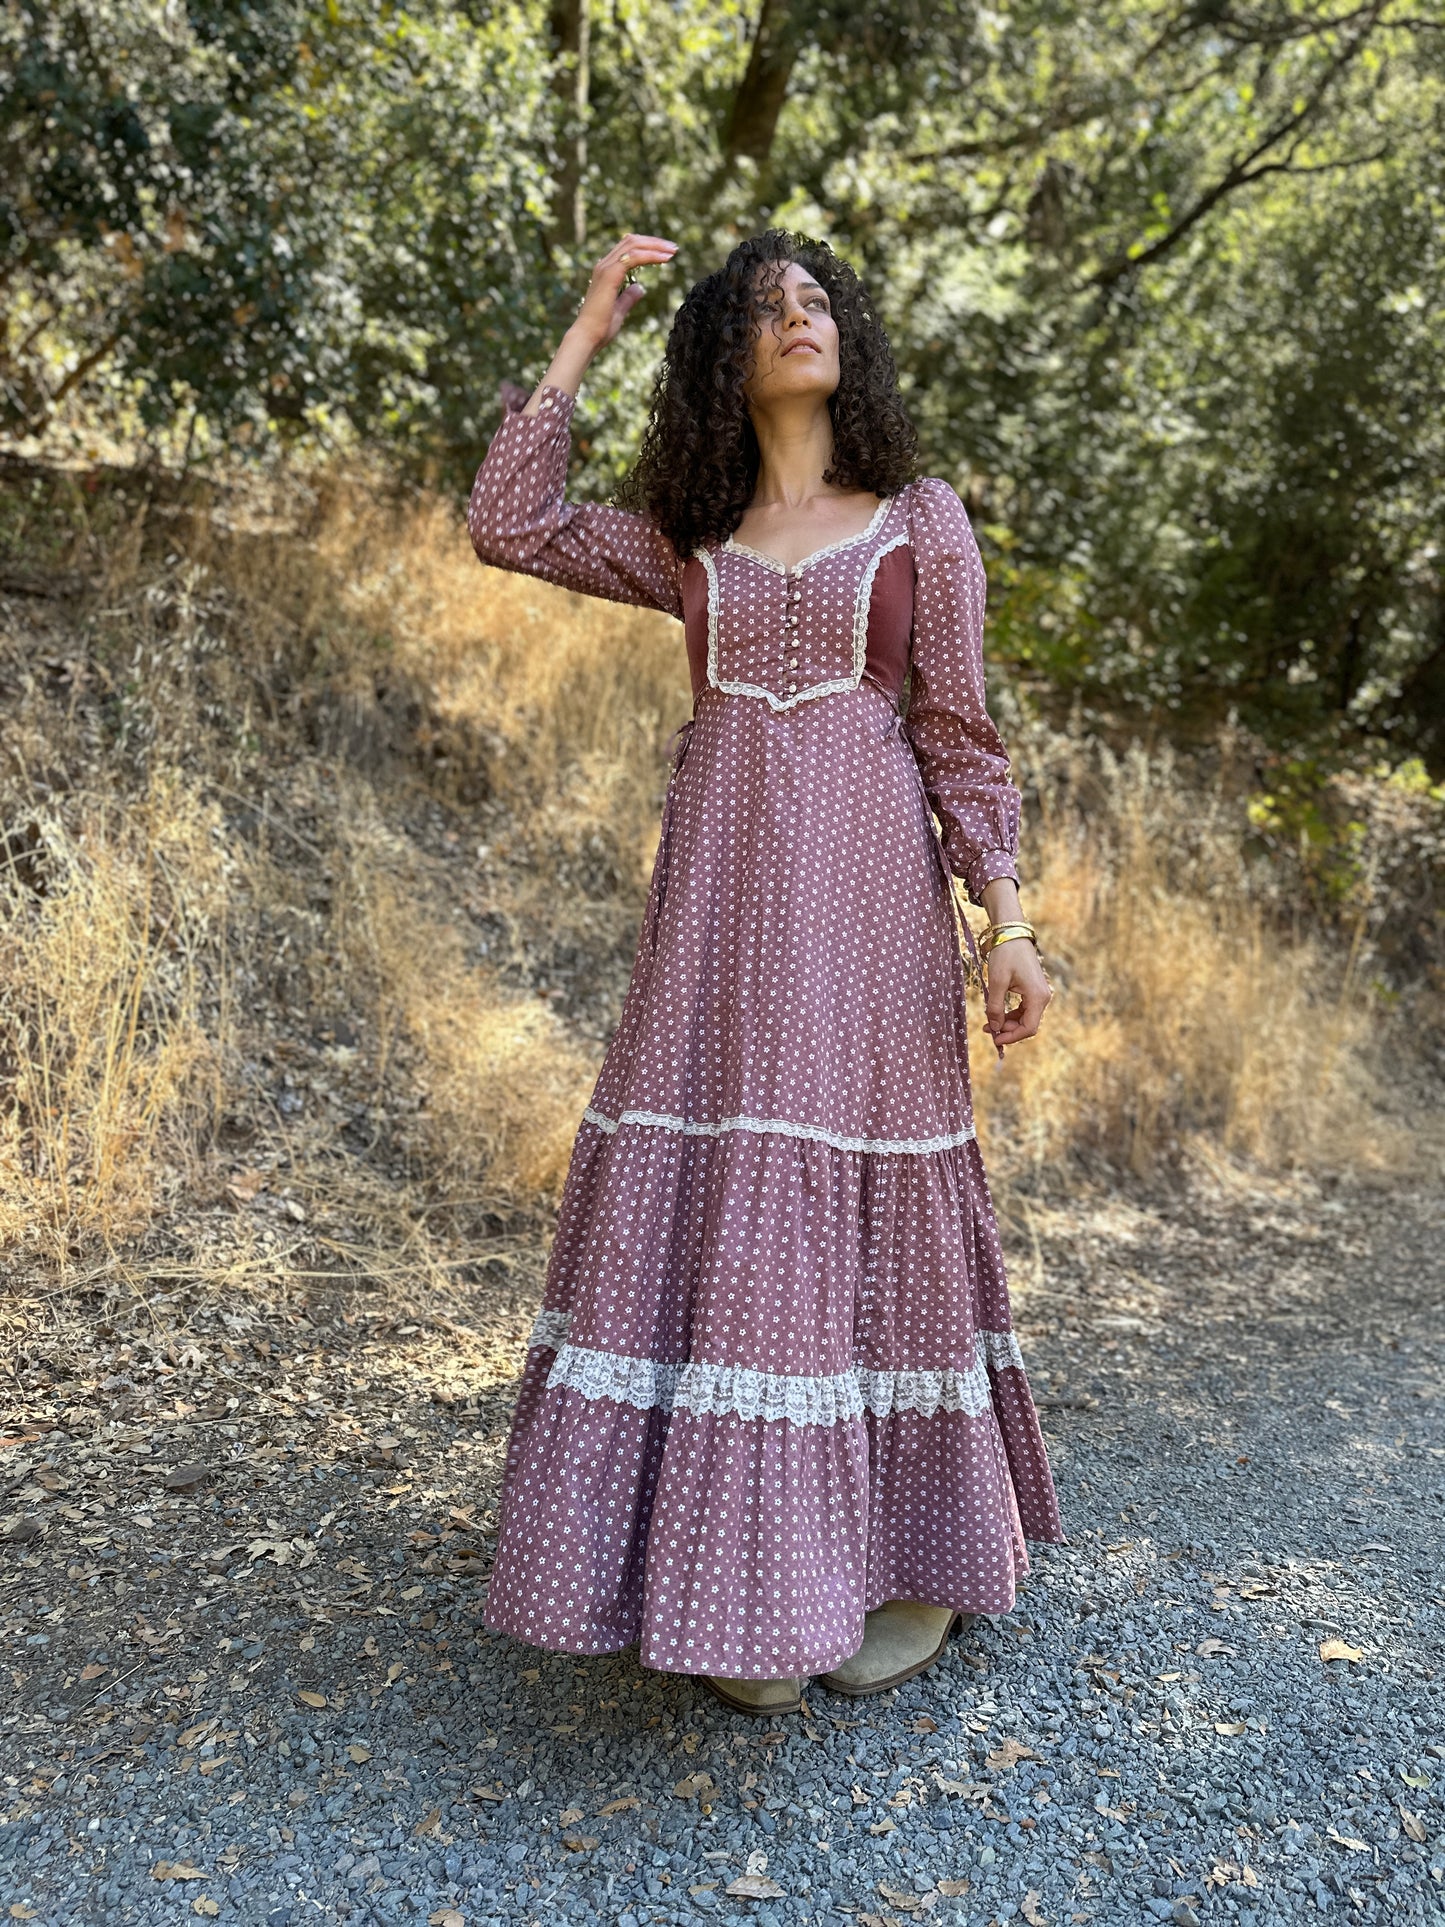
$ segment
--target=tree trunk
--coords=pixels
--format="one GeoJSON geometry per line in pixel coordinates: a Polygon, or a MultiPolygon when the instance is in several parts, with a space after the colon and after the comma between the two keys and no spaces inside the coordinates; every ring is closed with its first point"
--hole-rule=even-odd
{"type": "Polygon", "coordinates": [[[590,69],[590,0],[552,0],[549,29],[555,62],[551,87],[568,110],[563,119],[562,152],[548,237],[550,246],[584,248],[587,242],[587,216],[585,187],[590,69]]]}
{"type": "Polygon", "coordinates": [[[764,0],[746,72],[732,102],[721,145],[724,167],[729,168],[738,157],[750,158],[761,166],[769,159],[778,120],[801,43],[794,8],[787,0],[764,0]]]}

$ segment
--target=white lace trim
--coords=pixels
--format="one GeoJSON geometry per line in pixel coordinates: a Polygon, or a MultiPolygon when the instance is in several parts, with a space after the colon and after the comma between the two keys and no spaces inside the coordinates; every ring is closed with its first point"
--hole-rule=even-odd
{"type": "Polygon", "coordinates": [[[931,1418],[940,1411],[980,1417],[991,1404],[989,1372],[1024,1368],[1015,1333],[982,1331],[975,1336],[976,1358],[973,1367],[926,1371],[889,1371],[855,1367],[851,1372],[824,1376],[787,1375],[699,1362],[671,1363],[596,1350],[566,1342],[568,1314],[543,1311],[533,1331],[532,1348],[557,1351],[546,1382],[549,1389],[570,1388],[589,1400],[609,1400],[639,1408],[767,1421],[782,1418],[796,1424],[829,1426],[870,1413],[881,1418],[905,1411],[931,1418]]]}
{"type": "MultiPolygon", "coordinates": [[[[704,546],[693,551],[704,567],[708,586],[707,682],[722,692],[765,700],[773,711],[785,711],[807,700],[858,689],[866,667],[867,631],[873,582],[878,564],[887,553],[910,540],[906,529],[886,543],[869,559],[855,597],[851,674],[817,683],[783,697],[763,685],[721,678],[719,663],[720,591],[714,555],[704,546]]],[[[870,538],[877,530],[894,498],[885,496],[866,530],[825,547],[792,568],[728,537],[718,552],[732,552],[757,559],[784,576],[799,574],[811,563],[870,538]]]]}
{"type": "Polygon", "coordinates": [[[669,1130],[689,1136],[717,1136],[732,1130],[781,1135],[808,1141],[818,1141],[838,1150],[890,1154],[927,1154],[960,1146],[976,1138],[976,1128],[970,1124],[951,1134],[919,1139],[879,1139],[847,1136],[787,1120],[737,1116],[714,1121],[687,1120],[679,1116],[632,1109],[625,1110],[615,1119],[607,1117],[589,1104],[583,1111],[584,1118],[611,1134],[622,1124],[635,1124],[669,1130]]]}
{"type": "MultiPolygon", "coordinates": [[[[853,689],[858,685],[852,677],[838,678],[809,686],[801,691],[782,697],[764,686],[721,677],[719,665],[719,588],[714,556],[704,548],[696,552],[702,561],[708,581],[708,619],[707,680],[709,685],[725,693],[763,699],[775,711],[788,710],[807,700],[853,689]]],[[[748,553],[740,547],[738,553],[748,553]]]]}
{"type": "Polygon", "coordinates": [[[893,498],[884,495],[865,529],[854,535],[824,546],[795,565],[786,565],[776,558],[738,542],[730,534],[720,546],[724,551],[749,556],[782,575],[801,574],[806,568],[832,554],[862,542],[876,532],[893,498]]]}
{"type": "Polygon", "coordinates": [[[558,1349],[566,1338],[570,1322],[570,1313],[543,1309],[537,1315],[529,1341],[529,1349],[558,1349]]]}

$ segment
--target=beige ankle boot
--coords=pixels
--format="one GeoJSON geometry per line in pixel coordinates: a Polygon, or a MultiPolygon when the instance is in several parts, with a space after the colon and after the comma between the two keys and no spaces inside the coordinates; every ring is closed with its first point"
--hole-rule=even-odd
{"type": "Polygon", "coordinates": [[[864,1642],[857,1652],[818,1682],[833,1692],[855,1697],[886,1690],[930,1668],[941,1656],[951,1635],[974,1617],[954,1610],[904,1601],[889,1602],[866,1615],[864,1642]]]}
{"type": "Polygon", "coordinates": [[[733,1711],[768,1716],[797,1712],[801,1710],[802,1678],[754,1679],[701,1676],[701,1683],[733,1711]]]}

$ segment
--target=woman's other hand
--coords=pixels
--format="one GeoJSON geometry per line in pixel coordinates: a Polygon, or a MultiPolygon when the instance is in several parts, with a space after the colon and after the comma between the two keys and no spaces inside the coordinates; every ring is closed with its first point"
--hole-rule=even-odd
{"type": "Polygon", "coordinates": [[[587,291],[572,328],[585,334],[598,349],[614,339],[632,308],[648,290],[639,282],[627,283],[627,276],[648,265],[669,263],[676,253],[677,244],[660,237],[630,233],[622,237],[594,266],[587,291]]]}
{"type": "Polygon", "coordinates": [[[1006,1046],[1036,1036],[1052,994],[1036,945],[1019,937],[997,945],[987,959],[986,1031],[993,1039],[1001,1059],[1006,1046]],[[1016,992],[1020,1001],[1010,1010],[1009,999],[1016,992]]]}

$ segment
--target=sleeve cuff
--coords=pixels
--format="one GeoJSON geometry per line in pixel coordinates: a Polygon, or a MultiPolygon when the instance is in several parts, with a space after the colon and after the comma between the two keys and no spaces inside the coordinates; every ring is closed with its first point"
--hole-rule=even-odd
{"type": "Polygon", "coordinates": [[[969,896],[975,904],[982,905],[982,893],[987,883],[1006,877],[1018,884],[1019,879],[1015,857],[1010,852],[1000,849],[981,853],[972,859],[962,874],[969,896]]]}

